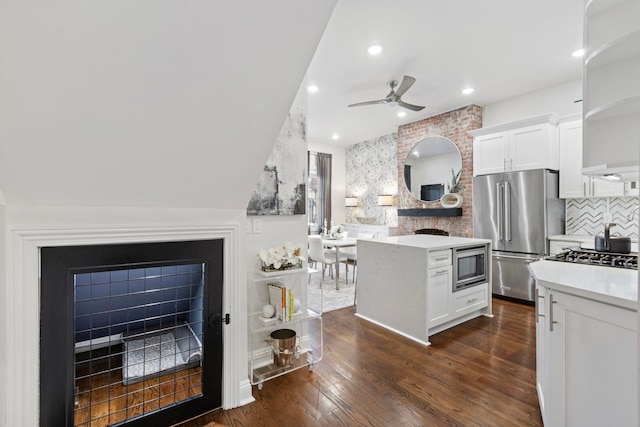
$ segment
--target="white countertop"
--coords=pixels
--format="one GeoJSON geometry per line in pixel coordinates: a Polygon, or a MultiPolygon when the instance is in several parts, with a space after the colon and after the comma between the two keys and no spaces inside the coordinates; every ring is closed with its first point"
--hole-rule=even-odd
{"type": "Polygon", "coordinates": [[[416,235],[395,236],[382,238],[370,239],[366,239],[364,240],[380,243],[429,249],[445,249],[473,245],[482,245],[490,243],[491,241],[487,239],[468,238],[433,235],[420,234],[416,235]]]}
{"type": "Polygon", "coordinates": [[[583,297],[637,311],[638,307],[638,271],[634,270],[619,268],[583,265],[554,261],[542,260],[528,264],[535,279],[541,282],[545,282],[544,285],[562,292],[583,297]]]}

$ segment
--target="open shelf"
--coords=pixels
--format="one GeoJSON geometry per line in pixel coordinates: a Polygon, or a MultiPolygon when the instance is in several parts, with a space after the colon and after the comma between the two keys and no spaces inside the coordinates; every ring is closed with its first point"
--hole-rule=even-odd
{"type": "Polygon", "coordinates": [[[257,385],[259,390],[262,390],[264,382],[273,378],[283,375],[306,366],[312,369],[313,364],[321,360],[323,352],[322,323],[322,318],[321,314],[307,308],[308,300],[307,290],[308,286],[307,280],[308,274],[316,270],[305,268],[269,273],[258,271],[249,278],[248,313],[248,373],[252,385],[257,385]],[[287,289],[292,291],[300,304],[299,312],[295,312],[292,320],[284,321],[277,319],[263,319],[262,314],[262,307],[270,301],[267,283],[276,282],[287,289]],[[284,350],[294,352],[291,360],[286,362],[286,366],[279,366],[275,363],[274,355],[278,354],[273,348],[274,338],[273,331],[289,329],[295,331],[295,346],[288,341],[284,350]]]}
{"type": "Polygon", "coordinates": [[[428,209],[416,208],[409,209],[398,209],[398,216],[419,217],[451,217],[462,216],[462,208],[432,208],[428,209]]]}
{"type": "Polygon", "coordinates": [[[585,115],[585,121],[592,122],[633,114],[640,114],[640,95],[630,97],[618,100],[609,103],[589,110],[585,115]]]}
{"type": "Polygon", "coordinates": [[[322,315],[308,308],[306,313],[302,312],[294,315],[294,319],[286,322],[276,319],[269,323],[264,323],[261,319],[261,314],[254,314],[250,316],[250,326],[252,332],[263,332],[294,325],[307,320],[321,317],[322,315]]]}
{"type": "Polygon", "coordinates": [[[293,357],[291,364],[284,366],[277,366],[273,363],[254,368],[251,373],[251,385],[257,385],[261,389],[264,382],[304,367],[311,367],[322,359],[322,355],[316,355],[310,350],[299,353],[299,357],[293,357]]]}
{"type": "Polygon", "coordinates": [[[624,59],[629,59],[631,53],[635,52],[637,56],[640,55],[640,31],[636,31],[605,44],[592,52],[585,61],[585,70],[591,70],[624,59]]]}

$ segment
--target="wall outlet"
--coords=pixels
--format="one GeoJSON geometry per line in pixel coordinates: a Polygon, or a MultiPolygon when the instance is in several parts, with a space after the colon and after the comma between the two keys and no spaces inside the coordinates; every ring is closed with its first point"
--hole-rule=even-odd
{"type": "Polygon", "coordinates": [[[612,218],[612,214],[609,212],[603,214],[603,222],[605,223],[609,223],[613,222],[612,218]]]}
{"type": "Polygon", "coordinates": [[[262,233],[262,221],[263,220],[255,218],[257,219],[253,219],[253,232],[254,234],[258,234],[262,233]]]}

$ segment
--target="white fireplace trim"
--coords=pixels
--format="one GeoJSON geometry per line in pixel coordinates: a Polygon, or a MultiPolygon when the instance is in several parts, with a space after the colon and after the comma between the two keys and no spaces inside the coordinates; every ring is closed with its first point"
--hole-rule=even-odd
{"type": "Polygon", "coordinates": [[[239,261],[244,261],[246,254],[239,252],[239,223],[227,223],[222,225],[193,226],[122,227],[80,228],[16,229],[10,231],[10,242],[6,296],[11,303],[6,304],[7,333],[6,342],[15,344],[8,349],[5,391],[7,398],[7,414],[6,425],[37,426],[39,422],[39,373],[40,251],[40,247],[126,243],[136,243],[216,239],[224,238],[224,277],[223,292],[225,313],[231,314],[231,323],[223,327],[223,379],[222,404],[225,410],[254,401],[246,370],[247,345],[246,332],[246,269],[240,268],[239,261]]]}

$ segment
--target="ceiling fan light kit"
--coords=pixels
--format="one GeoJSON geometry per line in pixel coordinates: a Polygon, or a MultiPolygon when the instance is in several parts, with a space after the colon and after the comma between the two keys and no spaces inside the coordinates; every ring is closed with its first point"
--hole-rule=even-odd
{"type": "Polygon", "coordinates": [[[396,80],[389,81],[387,84],[391,89],[385,98],[373,101],[367,101],[348,105],[348,107],[362,106],[366,105],[383,104],[394,106],[398,105],[399,106],[414,111],[420,111],[426,107],[411,104],[404,102],[401,98],[415,82],[415,78],[405,75],[399,85],[396,80]],[[397,90],[394,89],[398,86],[397,90]]]}

